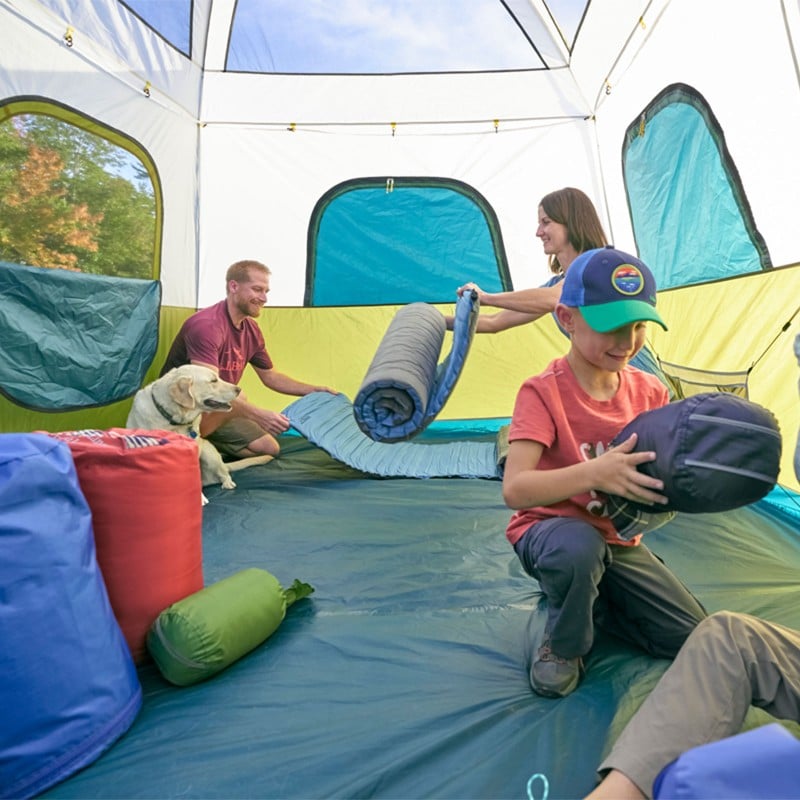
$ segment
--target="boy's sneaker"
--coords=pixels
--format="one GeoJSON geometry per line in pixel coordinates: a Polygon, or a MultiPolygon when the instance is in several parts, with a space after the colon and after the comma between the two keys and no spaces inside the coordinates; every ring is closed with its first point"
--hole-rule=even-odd
{"type": "Polygon", "coordinates": [[[571,693],[578,685],[583,675],[584,670],[582,661],[579,657],[568,659],[560,657],[551,650],[549,638],[547,636],[538,650],[536,659],[532,663],[529,675],[532,688],[538,694],[546,697],[555,698],[563,697],[571,693]]]}

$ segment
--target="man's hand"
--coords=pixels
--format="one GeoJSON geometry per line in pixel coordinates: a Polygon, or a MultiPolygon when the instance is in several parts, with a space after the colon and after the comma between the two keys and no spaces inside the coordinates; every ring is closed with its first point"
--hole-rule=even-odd
{"type": "Polygon", "coordinates": [[[251,413],[251,418],[261,426],[264,430],[273,435],[277,435],[286,432],[290,426],[290,421],[284,414],[265,409],[254,408],[251,413]]]}

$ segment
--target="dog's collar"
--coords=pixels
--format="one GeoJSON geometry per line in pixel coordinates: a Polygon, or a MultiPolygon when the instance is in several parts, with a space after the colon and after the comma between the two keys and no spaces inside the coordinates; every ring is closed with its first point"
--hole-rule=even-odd
{"type": "Polygon", "coordinates": [[[151,391],[151,399],[156,409],[166,421],[170,423],[171,425],[180,426],[188,425],[188,423],[174,420],[169,413],[158,401],[154,392],[151,391]]]}

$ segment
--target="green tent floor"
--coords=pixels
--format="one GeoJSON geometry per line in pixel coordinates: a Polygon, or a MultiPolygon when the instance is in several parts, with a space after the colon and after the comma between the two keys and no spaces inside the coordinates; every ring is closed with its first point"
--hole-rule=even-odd
{"type": "MultiPolygon", "coordinates": [[[[287,587],[296,577],[315,586],[315,594],[291,606],[281,627],[264,644],[211,680],[181,689],[166,682],[152,663],[139,669],[145,696],[142,710],[129,731],[95,763],[45,793],[55,798],[526,798],[529,778],[539,772],[547,777],[551,798],[580,798],[594,786],[596,765],[620,728],[668,665],[612,638],[600,638],[589,658],[586,678],[574,694],[562,700],[541,699],[530,691],[524,666],[523,639],[531,612],[543,616],[537,584],[523,572],[503,534],[508,517],[498,480],[374,478],[339,463],[301,437],[287,436],[279,460],[238,473],[234,492],[210,486],[203,521],[205,581],[207,585],[247,567],[267,568],[287,587]]],[[[715,515],[681,515],[666,527],[647,535],[647,542],[698,595],[710,611],[727,607],[800,628],[800,521],[763,502],[751,507],[715,515]]]]}

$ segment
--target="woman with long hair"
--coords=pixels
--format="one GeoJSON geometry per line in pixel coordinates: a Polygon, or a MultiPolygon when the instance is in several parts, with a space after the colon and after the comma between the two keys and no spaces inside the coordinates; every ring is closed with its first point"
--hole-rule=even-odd
{"type": "MultiPolygon", "coordinates": [[[[459,297],[466,290],[476,290],[481,306],[502,309],[494,314],[479,314],[476,333],[494,333],[534,321],[554,311],[561,294],[561,283],[571,263],[583,252],[607,246],[608,241],[593,203],[582,190],[572,187],[566,187],[546,194],[538,204],[538,224],[536,235],[541,240],[553,276],[542,286],[519,290],[494,293],[484,292],[477,284],[470,282],[457,289],[459,297]]],[[[659,377],[672,393],[672,389],[652,352],[646,344],[631,363],[636,367],[659,377]]],[[[448,330],[453,328],[453,316],[447,316],[446,321],[448,330]]]]}
{"type": "MultiPolygon", "coordinates": [[[[458,288],[458,295],[469,289],[477,292],[481,306],[500,308],[499,313],[480,315],[476,330],[480,333],[494,333],[531,322],[554,310],[561,293],[560,283],[573,260],[587,250],[606,246],[608,242],[595,207],[587,195],[577,188],[567,187],[549,193],[542,198],[538,207],[538,224],[536,235],[541,240],[553,277],[540,287],[496,293],[485,292],[476,284],[470,282],[458,288]]],[[[448,327],[452,329],[452,318],[448,318],[448,327]]]]}

